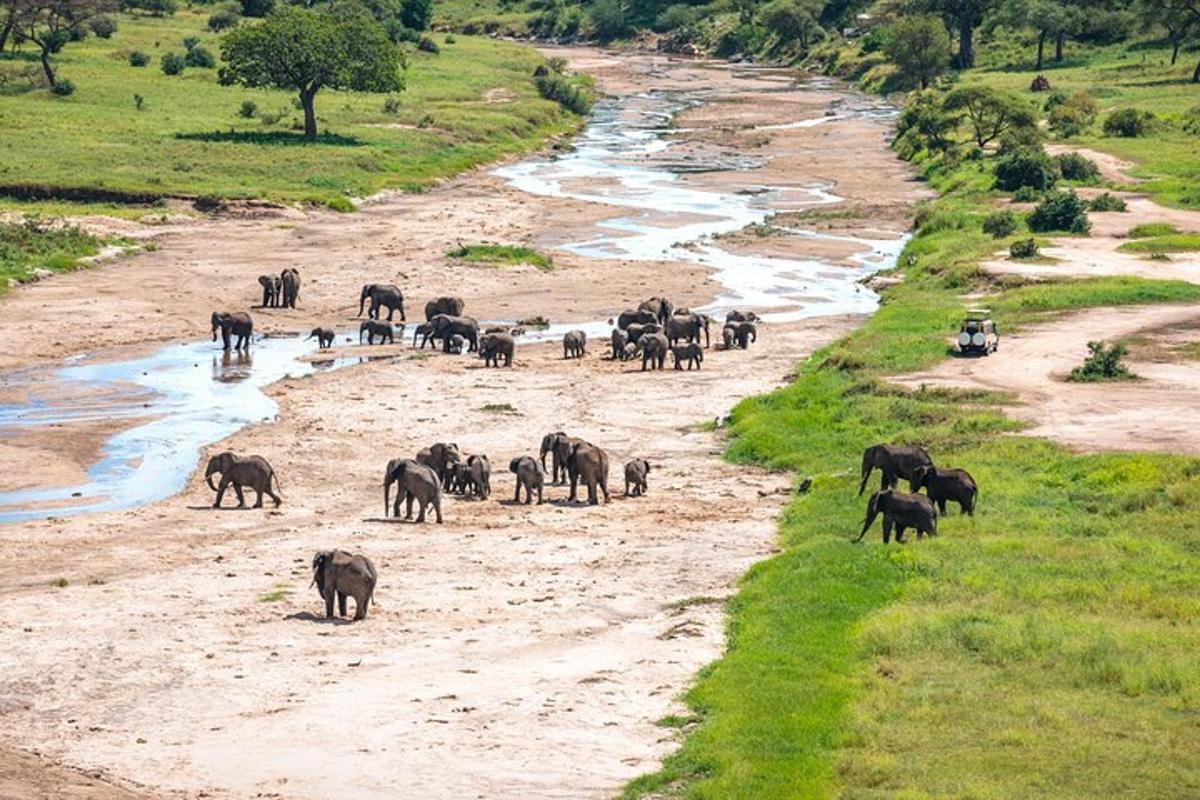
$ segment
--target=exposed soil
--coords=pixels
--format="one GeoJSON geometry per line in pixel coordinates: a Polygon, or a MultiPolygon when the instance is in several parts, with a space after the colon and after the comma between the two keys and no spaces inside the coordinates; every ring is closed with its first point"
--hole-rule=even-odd
{"type": "MultiPolygon", "coordinates": [[[[263,454],[278,469],[286,502],[282,509],[211,511],[212,494],[195,475],[182,496],[134,510],[5,526],[0,534],[0,589],[10,623],[1,629],[0,792],[5,798],[248,797],[602,797],[656,765],[675,739],[654,721],[680,709],[676,696],[723,645],[722,603],[747,565],[771,552],[787,479],[722,462],[720,437],[697,426],[727,412],[740,398],[776,387],[803,355],[857,324],[852,318],[768,326],[750,351],[707,351],[702,371],[653,373],[602,359],[599,341],[582,361],[563,361],[557,345],[522,346],[513,370],[485,370],[476,359],[438,356],[374,362],[275,384],[279,421],[247,428],[211,449],[263,454]],[[492,457],[494,496],[487,502],[447,499],[444,525],[419,526],[381,520],[380,481],[384,462],[441,439],[492,457]],[[595,507],[567,505],[563,487],[549,488],[546,506],[512,506],[508,458],[535,450],[542,434],[559,428],[595,442],[610,452],[612,503],[595,507]],[[330,625],[308,580],[312,552],[331,546],[369,554],[382,575],[367,622],[330,625]],[[621,464],[636,455],[653,463],[648,497],[621,497],[621,464]],[[508,403],[515,413],[484,412],[484,405],[508,403]]],[[[532,244],[542,249],[579,238],[612,209],[524,194],[478,171],[425,194],[380,196],[354,215],[265,209],[217,219],[176,220],[130,233],[155,239],[156,250],[14,290],[3,300],[0,340],[22,345],[0,353],[0,370],[45,365],[73,353],[208,337],[209,311],[257,303],[256,275],[298,265],[304,277],[299,311],[254,310],[259,330],[286,332],[351,323],[361,283],[395,281],[405,288],[412,318],[428,296],[460,293],[480,319],[512,319],[538,313],[558,322],[602,318],[654,293],[694,306],[711,300],[714,287],[698,264],[603,262],[554,252],[556,270],[482,268],[448,262],[443,254],[461,240],[532,244]],[[70,328],[44,324],[70,314],[70,328]]],[[[826,126],[756,131],[761,167],[742,174],[747,185],[829,186],[849,202],[899,206],[924,193],[886,149],[887,120],[842,121],[836,148],[826,126]]],[[[704,87],[723,119],[745,114],[758,126],[818,116],[839,93],[827,88],[780,95],[780,74],[578,50],[565,53],[610,91],[704,87]]],[[[0,448],[0,472],[57,462],[70,480],[94,453],[96,438],[49,433],[0,448]]],[[[700,128],[688,146],[696,156],[729,147],[725,133],[706,141],[703,105],[679,123],[700,128]]],[[[742,181],[720,173],[695,173],[687,181],[742,181]]],[[[808,255],[797,236],[792,256],[808,255]]]]}

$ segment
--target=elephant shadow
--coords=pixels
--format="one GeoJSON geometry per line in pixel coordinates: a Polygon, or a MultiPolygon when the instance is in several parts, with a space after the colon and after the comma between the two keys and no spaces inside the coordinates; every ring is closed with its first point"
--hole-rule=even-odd
{"type": "Polygon", "coordinates": [[[376,523],[396,525],[427,525],[436,522],[430,510],[430,515],[424,523],[417,523],[415,513],[413,519],[406,520],[402,517],[369,517],[361,519],[365,523],[376,523]]]}
{"type": "Polygon", "coordinates": [[[287,621],[297,621],[338,626],[352,624],[352,620],[348,618],[335,617],[333,618],[326,618],[323,614],[319,615],[305,611],[287,615],[284,619],[287,621]]]}
{"type": "Polygon", "coordinates": [[[187,510],[198,511],[227,512],[243,512],[273,510],[268,508],[266,504],[260,508],[254,508],[252,502],[248,502],[245,506],[239,506],[235,504],[216,507],[210,504],[204,505],[190,505],[186,506],[187,510]]]}

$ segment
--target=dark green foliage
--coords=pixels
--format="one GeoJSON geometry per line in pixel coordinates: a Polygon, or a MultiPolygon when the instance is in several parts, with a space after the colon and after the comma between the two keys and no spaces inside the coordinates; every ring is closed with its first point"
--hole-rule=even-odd
{"type": "Polygon", "coordinates": [[[147,65],[150,59],[148,55],[141,51],[136,50],[129,53],[129,62],[132,67],[142,67],[147,65]]]}
{"type": "Polygon", "coordinates": [[[244,17],[257,18],[265,17],[274,7],[274,0],[240,0],[241,6],[241,12],[244,17]]]}
{"type": "Polygon", "coordinates": [[[1089,382],[1127,380],[1135,377],[1121,361],[1127,351],[1125,344],[1115,343],[1107,347],[1104,341],[1091,341],[1087,344],[1090,354],[1081,366],[1074,368],[1068,376],[1068,380],[1074,382],[1089,382]]]}
{"type": "Polygon", "coordinates": [[[1092,160],[1076,152],[1070,152],[1054,156],[1054,163],[1063,179],[1088,182],[1097,180],[1100,176],[1099,168],[1092,160]]]}
{"type": "Polygon", "coordinates": [[[57,96],[63,97],[72,95],[75,91],[75,85],[69,80],[64,78],[60,78],[50,87],[50,91],[57,96]]]}
{"type": "Polygon", "coordinates": [[[808,7],[799,0],[773,0],[763,7],[759,15],[764,26],[776,39],[781,46],[796,43],[806,49],[811,41],[817,40],[823,36],[823,31],[808,7]]]}
{"type": "Polygon", "coordinates": [[[93,18],[89,23],[90,30],[98,37],[104,39],[109,39],[117,32],[118,28],[117,22],[110,16],[106,15],[100,15],[93,18]]]}
{"type": "Polygon", "coordinates": [[[243,100],[239,108],[238,115],[243,118],[248,119],[253,118],[257,113],[257,106],[255,102],[251,100],[243,100]]]}
{"type": "Polygon", "coordinates": [[[956,118],[942,110],[941,99],[936,91],[912,92],[907,96],[897,124],[898,135],[895,141],[896,148],[902,157],[909,158],[922,151],[944,152],[951,147],[951,135],[957,124],[956,118]]]}
{"type": "Polygon", "coordinates": [[[187,50],[184,60],[186,66],[200,68],[213,68],[217,65],[215,59],[210,51],[198,45],[195,45],[187,50]]]}
{"type": "Polygon", "coordinates": [[[947,94],[942,105],[943,110],[960,117],[968,123],[977,144],[982,147],[1008,133],[1016,130],[1036,128],[1037,119],[1030,104],[1022,98],[1007,91],[984,85],[975,85],[957,88],[947,94]]]}
{"type": "Polygon", "coordinates": [[[630,24],[624,4],[619,0],[593,0],[588,9],[588,14],[594,34],[599,41],[606,42],[622,37],[630,31],[630,24]]]}
{"type": "Polygon", "coordinates": [[[590,112],[592,101],[588,92],[569,78],[555,73],[534,77],[535,86],[542,97],[556,102],[565,109],[582,116],[590,112]]]}
{"type": "Polygon", "coordinates": [[[440,48],[436,42],[429,36],[422,36],[418,42],[418,50],[432,54],[436,54],[440,53],[440,48]]]}
{"type": "Polygon", "coordinates": [[[1074,233],[1087,233],[1090,228],[1086,210],[1086,204],[1074,191],[1060,192],[1062,191],[1050,192],[1028,217],[1027,223],[1031,231],[1038,232],[1063,231],[1074,233]]]}
{"type": "Polygon", "coordinates": [[[156,16],[165,16],[172,15],[178,10],[178,4],[176,0],[122,0],[121,4],[121,8],[126,11],[141,11],[156,16]]]}
{"type": "Polygon", "coordinates": [[[950,60],[950,39],[941,20],[931,16],[918,15],[903,18],[889,27],[884,38],[884,51],[890,61],[896,64],[899,74],[911,84],[915,83],[925,90],[931,81],[948,69],[950,60]]]}
{"type": "Polygon", "coordinates": [[[1039,190],[1051,189],[1057,181],[1053,163],[1044,151],[1024,148],[1013,151],[999,158],[995,166],[996,186],[1004,191],[1014,191],[1023,187],[1028,187],[1039,190]]]}
{"type": "Polygon", "coordinates": [[[1110,211],[1123,212],[1127,210],[1127,205],[1123,199],[1108,192],[1104,192],[1088,202],[1088,207],[1090,211],[1105,212],[1110,211]]]}
{"type": "Polygon", "coordinates": [[[161,57],[160,66],[163,73],[170,76],[178,75],[182,73],[186,65],[185,58],[173,52],[168,52],[161,57]]]}
{"type": "Polygon", "coordinates": [[[1018,221],[1016,216],[1012,211],[1004,210],[987,215],[983,222],[982,227],[984,232],[997,239],[1005,238],[1015,232],[1018,226],[1018,221]]]}
{"type": "Polygon", "coordinates": [[[1089,130],[1094,123],[1098,110],[1095,100],[1085,92],[1078,92],[1051,105],[1048,101],[1048,126],[1058,136],[1064,138],[1078,136],[1089,130]]]}
{"type": "Polygon", "coordinates": [[[1040,202],[1044,197],[1044,192],[1038,190],[1027,186],[1018,189],[1013,193],[1013,200],[1016,202],[1040,202]]]}
{"type": "Polygon", "coordinates": [[[1103,127],[1104,135],[1131,138],[1141,137],[1150,130],[1156,118],[1152,112],[1139,110],[1131,108],[1124,108],[1113,112],[1104,121],[1103,127]]]}
{"type": "Polygon", "coordinates": [[[400,12],[400,20],[408,29],[419,32],[426,30],[429,26],[432,15],[433,0],[403,0],[400,12]]]}
{"type": "Polygon", "coordinates": [[[1039,249],[1036,241],[1032,238],[1015,241],[1010,247],[1009,251],[1012,258],[1017,259],[1026,259],[1035,257],[1039,254],[1039,249]]]}
{"type": "Polygon", "coordinates": [[[234,27],[240,22],[241,16],[235,8],[224,8],[218,10],[208,17],[207,26],[212,32],[220,32],[234,27]]]}

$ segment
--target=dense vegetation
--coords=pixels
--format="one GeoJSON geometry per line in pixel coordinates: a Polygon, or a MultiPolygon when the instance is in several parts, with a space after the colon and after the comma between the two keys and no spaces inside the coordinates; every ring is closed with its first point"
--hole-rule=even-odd
{"type": "Polygon", "coordinates": [[[63,270],[72,268],[80,258],[95,254],[105,242],[75,226],[49,221],[32,216],[18,222],[0,222],[0,296],[7,291],[10,280],[24,281],[32,277],[36,269],[63,270]]]}

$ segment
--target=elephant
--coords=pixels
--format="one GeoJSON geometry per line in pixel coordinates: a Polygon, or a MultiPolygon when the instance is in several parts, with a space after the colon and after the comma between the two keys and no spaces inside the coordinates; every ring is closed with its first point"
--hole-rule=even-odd
{"type": "Polygon", "coordinates": [[[516,484],[514,498],[514,502],[520,503],[521,488],[524,487],[526,494],[525,504],[530,504],[532,500],[532,495],[535,489],[538,496],[538,505],[543,504],[543,490],[545,474],[543,467],[537,460],[530,456],[522,456],[511,460],[510,465],[510,471],[516,475],[516,484]]]}
{"type": "Polygon", "coordinates": [[[263,504],[263,495],[267,494],[273,499],[276,508],[282,504],[281,498],[272,488],[279,489],[279,483],[274,471],[268,462],[260,456],[239,456],[231,452],[226,451],[213,456],[209,459],[205,474],[205,480],[208,486],[217,492],[213,507],[218,508],[228,487],[232,486],[238,499],[238,507],[245,507],[243,487],[253,489],[257,495],[254,508],[261,508],[263,504]],[[220,485],[214,485],[211,477],[215,474],[220,474],[220,485]]]}
{"type": "Polygon", "coordinates": [[[253,331],[253,321],[249,314],[244,312],[213,312],[211,317],[212,331],[212,341],[216,341],[219,329],[223,343],[223,349],[227,351],[231,349],[231,334],[237,337],[235,349],[248,351],[253,331]]]}
{"type": "Polygon", "coordinates": [[[347,613],[347,595],[355,599],[354,621],[360,621],[366,618],[377,581],[377,572],[370,559],[361,555],[353,555],[340,550],[316,552],[313,559],[313,582],[325,604],[326,619],[334,619],[334,601],[336,596],[339,616],[345,617],[347,613]]]}
{"type": "Polygon", "coordinates": [[[728,324],[722,328],[722,339],[723,349],[727,350],[734,349],[737,327],[728,324]]]}
{"type": "MultiPolygon", "coordinates": [[[[367,335],[367,341],[368,345],[374,345],[377,337],[380,344],[394,344],[395,331],[391,323],[369,319],[363,321],[360,326],[360,346],[365,332],[367,335]]],[[[400,330],[403,337],[403,325],[400,330]]]]}
{"type": "Polygon", "coordinates": [[[427,343],[436,348],[436,343],[433,336],[433,329],[431,325],[427,323],[422,323],[415,326],[413,342],[413,347],[418,347],[418,338],[423,337],[418,349],[424,349],[427,343]]]}
{"type": "Polygon", "coordinates": [[[665,323],[664,332],[672,345],[676,344],[681,339],[685,339],[689,342],[699,342],[701,331],[704,332],[705,347],[711,345],[709,328],[711,320],[708,316],[701,314],[693,314],[683,315],[676,313],[665,323]]]}
{"type": "Polygon", "coordinates": [[[298,270],[291,268],[287,268],[282,271],[280,276],[282,288],[279,298],[279,306],[294,309],[297,302],[301,284],[301,279],[298,270]]]}
{"type": "Polygon", "coordinates": [[[858,494],[862,495],[871,472],[875,467],[882,471],[881,490],[896,487],[899,478],[908,479],[912,491],[916,489],[913,476],[916,469],[922,466],[933,466],[932,460],[923,448],[914,446],[900,446],[885,444],[877,444],[865,449],[862,457],[860,486],[858,494]]]}
{"type": "Polygon", "coordinates": [[[453,335],[460,335],[469,344],[468,352],[476,352],[479,347],[479,325],[475,318],[437,314],[428,323],[431,327],[431,337],[442,340],[444,352],[449,352],[449,337],[453,335]]]}
{"type": "Polygon", "coordinates": [[[319,349],[327,349],[331,347],[336,333],[330,329],[318,327],[313,329],[310,334],[305,340],[316,338],[318,342],[319,349]]]}
{"type": "Polygon", "coordinates": [[[450,337],[448,343],[446,350],[449,353],[458,355],[462,353],[464,344],[464,340],[462,336],[455,334],[450,337]]]}
{"type": "Polygon", "coordinates": [[[628,336],[624,331],[619,328],[614,328],[611,333],[612,360],[625,360],[625,345],[628,344],[628,336]]]}
{"type": "Polygon", "coordinates": [[[654,333],[658,333],[663,330],[662,326],[656,323],[631,323],[625,330],[629,343],[637,343],[643,335],[654,333]]]}
{"type": "Polygon", "coordinates": [[[430,467],[434,471],[443,487],[448,490],[450,486],[452,466],[462,461],[458,445],[454,443],[437,443],[418,452],[415,460],[419,463],[430,467]]]}
{"type": "Polygon", "coordinates": [[[904,543],[903,535],[907,528],[917,529],[919,539],[924,533],[935,537],[937,533],[937,511],[929,498],[919,494],[900,493],[892,489],[886,489],[873,494],[869,500],[864,524],[857,541],[861,541],[879,513],[883,513],[883,541],[886,545],[890,540],[891,531],[895,526],[897,543],[904,543]]]}
{"type": "Polygon", "coordinates": [[[658,322],[658,317],[656,312],[647,310],[627,309],[619,314],[617,320],[617,327],[623,330],[627,328],[632,324],[648,324],[658,322]]]}
{"type": "Polygon", "coordinates": [[[465,307],[463,298],[451,296],[441,296],[428,301],[425,305],[424,310],[426,322],[430,321],[439,314],[456,317],[461,316],[465,307]]]}
{"type": "Polygon", "coordinates": [[[669,346],[666,336],[661,333],[645,334],[638,342],[638,348],[642,355],[642,371],[646,371],[648,365],[657,370],[663,369],[669,346]]]}
{"type": "Polygon", "coordinates": [[[392,321],[394,313],[399,310],[402,321],[406,320],[403,302],[403,295],[400,289],[392,284],[367,284],[362,287],[360,294],[360,309],[357,316],[362,316],[364,304],[369,297],[371,304],[368,311],[368,318],[378,319],[380,315],[380,307],[387,307],[389,312],[387,320],[392,321]]]}
{"type": "Polygon", "coordinates": [[[566,460],[569,455],[570,447],[575,443],[583,441],[576,438],[567,436],[564,432],[558,431],[544,436],[540,448],[540,464],[544,473],[546,466],[546,456],[549,452],[552,457],[552,483],[557,485],[566,479],[566,460]]]}
{"type": "Polygon", "coordinates": [[[740,349],[747,349],[750,343],[756,342],[757,338],[757,328],[754,322],[747,321],[727,323],[723,331],[723,341],[729,342],[724,330],[732,330],[732,340],[740,349]]]}
{"type": "Polygon", "coordinates": [[[570,446],[566,463],[570,484],[569,502],[577,501],[577,484],[581,481],[586,485],[588,492],[588,505],[598,505],[597,487],[603,492],[605,504],[610,501],[608,486],[609,461],[608,456],[601,448],[584,441],[578,441],[570,446]]]}
{"type": "Polygon", "coordinates": [[[564,359],[571,358],[583,358],[586,354],[586,332],[579,330],[573,330],[563,335],[563,343],[564,359]]]}
{"type": "Polygon", "coordinates": [[[258,279],[263,291],[261,306],[263,308],[276,307],[278,295],[276,283],[278,279],[271,275],[260,275],[258,279]]]}
{"type": "Polygon", "coordinates": [[[628,341],[623,348],[622,359],[624,361],[632,360],[636,355],[638,351],[638,345],[628,341]]]}
{"type": "Polygon", "coordinates": [[[674,369],[682,370],[684,361],[688,364],[687,368],[690,372],[694,365],[696,369],[700,369],[704,356],[703,348],[696,341],[688,344],[675,346],[670,349],[674,360],[674,369]]]}
{"type": "Polygon", "coordinates": [[[731,323],[750,322],[757,322],[761,319],[753,312],[742,312],[736,309],[728,312],[726,316],[726,325],[731,323]]]}
{"type": "Polygon", "coordinates": [[[449,466],[449,473],[447,477],[448,488],[446,490],[456,494],[466,494],[471,485],[469,469],[466,463],[456,463],[449,466]]]}
{"type": "Polygon", "coordinates": [[[392,459],[385,469],[384,485],[385,493],[385,518],[388,513],[390,487],[394,482],[397,486],[397,494],[392,507],[392,517],[399,517],[400,505],[403,498],[406,506],[405,520],[410,520],[412,515],[412,503],[415,498],[419,504],[418,523],[425,523],[427,508],[433,507],[438,525],[443,523],[441,510],[442,486],[437,473],[431,467],[410,459],[392,459]]]}
{"type": "Polygon", "coordinates": [[[667,321],[671,318],[673,310],[673,304],[667,298],[661,297],[652,297],[638,305],[638,310],[647,311],[654,313],[659,323],[665,325],[667,321]]]}
{"type": "Polygon", "coordinates": [[[652,466],[644,459],[635,459],[626,463],[624,468],[625,478],[625,496],[630,497],[642,496],[648,491],[647,478],[652,466]]]}
{"type": "Polygon", "coordinates": [[[522,326],[517,326],[512,328],[508,331],[510,335],[516,338],[525,335],[527,332],[526,328],[522,326]]]}
{"type": "Polygon", "coordinates": [[[930,500],[934,502],[943,516],[947,513],[947,501],[957,502],[962,513],[973,516],[978,490],[975,481],[967,471],[956,468],[943,468],[921,465],[912,470],[911,485],[915,492],[925,489],[930,500]]]}
{"type": "Polygon", "coordinates": [[[490,496],[490,462],[486,455],[469,455],[466,462],[468,485],[475,495],[485,500],[490,496]]]}
{"type": "Polygon", "coordinates": [[[515,348],[515,341],[510,334],[489,334],[482,337],[479,341],[479,355],[485,362],[485,366],[499,367],[501,358],[504,358],[504,367],[511,367],[515,348]]]}

